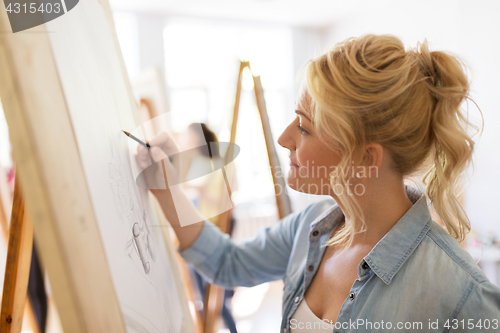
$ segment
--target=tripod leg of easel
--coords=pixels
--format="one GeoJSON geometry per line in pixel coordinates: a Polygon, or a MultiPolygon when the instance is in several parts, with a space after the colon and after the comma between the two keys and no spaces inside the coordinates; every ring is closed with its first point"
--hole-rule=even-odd
{"type": "Polygon", "coordinates": [[[206,302],[207,305],[205,313],[205,329],[204,333],[216,333],[217,326],[218,322],[217,322],[221,315],[224,299],[224,289],[218,286],[212,284],[208,284],[206,290],[207,301],[206,302]]]}
{"type": "Polygon", "coordinates": [[[286,181],[282,174],[280,162],[277,153],[273,138],[263,90],[260,76],[253,76],[255,94],[257,106],[261,119],[268,155],[275,191],[277,205],[279,218],[281,219],[288,215],[292,212],[291,203],[286,190],[286,181]]]}
{"type": "Polygon", "coordinates": [[[8,235],[8,222],[10,214],[11,214],[12,198],[8,184],[7,177],[4,172],[0,172],[0,224],[2,233],[7,245],[8,235]]]}
{"type": "Polygon", "coordinates": [[[20,187],[19,181],[16,180],[11,218],[5,275],[0,318],[0,331],[7,333],[19,333],[21,330],[26,299],[33,240],[33,230],[31,222],[25,216],[24,204],[20,187]]]}

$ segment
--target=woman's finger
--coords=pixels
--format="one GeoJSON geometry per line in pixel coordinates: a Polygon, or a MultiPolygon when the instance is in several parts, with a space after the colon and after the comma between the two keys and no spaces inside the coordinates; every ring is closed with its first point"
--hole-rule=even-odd
{"type": "Polygon", "coordinates": [[[155,163],[156,162],[160,161],[168,157],[163,150],[156,146],[152,146],[150,149],[151,155],[155,163]]]}
{"type": "Polygon", "coordinates": [[[162,132],[150,141],[149,144],[152,146],[156,146],[160,148],[168,155],[173,155],[178,153],[179,149],[175,141],[168,133],[164,132],[162,132]]]}

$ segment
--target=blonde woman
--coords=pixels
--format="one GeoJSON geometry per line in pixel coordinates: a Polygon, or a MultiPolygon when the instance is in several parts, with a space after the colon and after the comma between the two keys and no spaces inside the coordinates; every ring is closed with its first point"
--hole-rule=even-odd
{"type": "MultiPolygon", "coordinates": [[[[457,198],[459,180],[471,162],[474,145],[468,130],[472,126],[459,108],[468,97],[469,85],[460,60],[444,52],[429,52],[426,42],[408,51],[397,37],[387,35],[367,35],[343,41],[324,54],[308,62],[305,83],[295,110],[296,117],[279,138],[278,143],[290,151],[290,170],[286,181],[291,188],[303,192],[330,196],[282,219],[277,225],[260,231],[256,237],[236,245],[187,203],[183,209],[203,221],[181,228],[173,203],[186,202],[180,190],[152,190],[160,202],[179,239],[181,255],[211,282],[225,287],[250,286],[277,279],[284,279],[283,314],[280,332],[379,332],[402,331],[439,332],[497,332],[500,328],[500,289],[489,281],[471,257],[459,244],[470,230],[470,223],[457,198]],[[405,184],[405,178],[424,172],[425,193],[405,184]],[[428,201],[443,223],[444,228],[431,219],[428,201]]],[[[153,153],[158,160],[177,151],[176,144],[164,133],[155,140],[153,153]]],[[[176,176],[175,162],[166,164],[167,178],[176,176]]],[[[139,159],[145,159],[146,150],[140,148],[139,159]]]]}

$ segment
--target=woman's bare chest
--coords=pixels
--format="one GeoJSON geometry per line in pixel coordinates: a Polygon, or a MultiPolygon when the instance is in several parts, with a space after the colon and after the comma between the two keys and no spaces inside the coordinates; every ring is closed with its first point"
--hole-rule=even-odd
{"type": "Polygon", "coordinates": [[[336,253],[332,254],[330,249],[327,249],[318,269],[305,294],[306,301],[313,313],[321,319],[327,319],[330,321],[335,322],[342,306],[344,302],[349,296],[351,288],[358,277],[357,267],[367,252],[363,251],[347,251],[341,254],[336,253]]]}

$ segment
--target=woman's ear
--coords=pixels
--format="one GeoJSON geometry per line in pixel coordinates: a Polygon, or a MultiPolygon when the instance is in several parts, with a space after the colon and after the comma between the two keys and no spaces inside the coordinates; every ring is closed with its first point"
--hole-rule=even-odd
{"type": "Polygon", "coordinates": [[[367,169],[366,173],[369,179],[373,174],[378,175],[379,168],[381,167],[384,156],[384,150],[383,146],[378,143],[369,143],[365,145],[364,161],[364,165],[367,169]]]}

